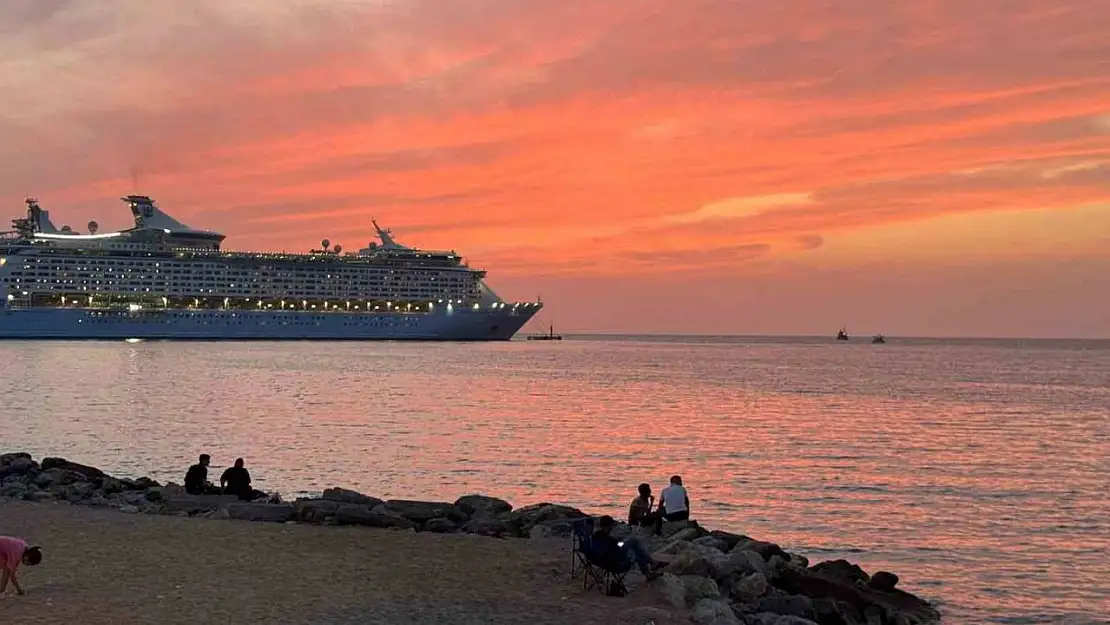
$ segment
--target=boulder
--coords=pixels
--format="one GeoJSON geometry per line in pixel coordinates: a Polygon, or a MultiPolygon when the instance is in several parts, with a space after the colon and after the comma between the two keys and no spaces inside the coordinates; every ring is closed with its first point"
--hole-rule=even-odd
{"type": "Polygon", "coordinates": [[[45,471],[56,468],[74,472],[83,475],[86,479],[102,478],[106,476],[100,469],[86,465],[76,463],[60,458],[47,457],[42,460],[41,464],[41,468],[45,471]]]}
{"type": "Polygon", "coordinates": [[[707,598],[719,599],[722,595],[718,586],[714,580],[708,578],[695,575],[683,575],[678,578],[683,584],[685,591],[685,599],[687,604],[691,604],[696,602],[700,599],[707,598]]]}
{"type": "Polygon", "coordinates": [[[899,580],[898,576],[892,573],[884,571],[878,571],[868,580],[867,584],[870,588],[881,591],[893,591],[899,580]]]}
{"type": "Polygon", "coordinates": [[[352,504],[359,504],[373,507],[382,504],[384,500],[362,494],[356,491],[336,487],[325,489],[322,494],[322,499],[330,501],[352,504]]]}
{"type": "Polygon", "coordinates": [[[730,605],[724,600],[717,598],[702,598],[695,602],[690,619],[699,625],[739,625],[740,621],[736,617],[730,605]]]}
{"type": "Polygon", "coordinates": [[[686,608],[686,589],[682,580],[677,576],[672,573],[665,573],[658,579],[657,586],[660,593],[667,602],[675,608],[682,609],[686,608]]]}
{"type": "Polygon", "coordinates": [[[418,525],[426,523],[431,519],[445,517],[457,523],[464,523],[470,518],[452,503],[405,500],[390,500],[373,508],[382,512],[395,514],[407,519],[418,525]]]}
{"type": "Polygon", "coordinates": [[[358,504],[344,504],[337,509],[334,515],[334,522],[338,525],[359,525],[382,528],[416,529],[415,523],[394,513],[386,511],[380,505],[373,509],[358,504]]]}
{"type": "Polygon", "coordinates": [[[734,580],[728,588],[728,593],[730,597],[734,602],[743,603],[754,603],[767,592],[769,584],[766,577],[762,573],[754,572],[734,580]]]}
{"type": "Polygon", "coordinates": [[[42,488],[45,488],[56,485],[67,485],[86,480],[85,475],[69,470],[55,467],[57,468],[45,469],[33,478],[33,483],[42,488]]]}
{"type": "Polygon", "coordinates": [[[22,476],[32,471],[37,471],[39,468],[38,464],[26,454],[6,454],[0,457],[0,478],[11,476],[22,476]]]}
{"type": "Polygon", "coordinates": [[[516,530],[509,520],[509,514],[504,514],[497,518],[480,516],[473,517],[462,526],[462,531],[474,534],[493,537],[501,537],[514,534],[516,530]]]}
{"type": "Polygon", "coordinates": [[[38,502],[52,500],[56,498],[54,494],[44,491],[27,491],[24,497],[27,500],[38,502]]]}
{"type": "Polygon", "coordinates": [[[815,615],[814,620],[821,625],[854,625],[862,620],[859,614],[848,604],[831,599],[826,598],[812,599],[815,615]]]}
{"type": "Polygon", "coordinates": [[[139,514],[139,507],[132,505],[124,505],[119,507],[119,511],[124,513],[133,514],[139,514]]]}
{"type": "Polygon", "coordinates": [[[939,613],[931,604],[911,594],[895,589],[888,591],[880,591],[858,583],[849,577],[833,577],[826,574],[814,573],[813,569],[805,570],[790,567],[780,570],[774,581],[775,585],[787,592],[815,599],[821,598],[834,600],[844,613],[847,605],[847,613],[866,615],[869,609],[890,615],[892,621],[903,616],[911,622],[928,623],[939,621],[939,613]]]}
{"type": "Polygon", "coordinates": [[[728,542],[711,535],[705,535],[690,541],[694,544],[710,547],[723,553],[729,550],[728,542]]]}
{"type": "Polygon", "coordinates": [[[540,503],[511,511],[509,519],[515,529],[518,536],[529,536],[532,528],[540,523],[550,523],[556,521],[566,521],[588,517],[584,512],[572,507],[547,503],[540,503]]]}
{"type": "Polygon", "coordinates": [[[768,542],[751,539],[747,539],[736,543],[732,550],[742,550],[753,551],[761,556],[766,561],[777,555],[789,560],[789,554],[776,544],[768,542]]]}
{"type": "Polygon", "coordinates": [[[269,522],[283,523],[294,519],[297,509],[291,504],[274,504],[241,502],[228,504],[226,508],[229,518],[239,520],[269,522]]]}
{"type": "Polygon", "coordinates": [[[867,582],[870,576],[859,566],[842,559],[820,562],[809,569],[813,573],[831,579],[845,580],[851,582],[867,582]]]}
{"type": "Polygon", "coordinates": [[[766,565],[758,555],[750,551],[735,551],[728,554],[722,554],[709,558],[710,574],[714,579],[720,580],[724,578],[747,575],[755,572],[765,576],[767,572],[766,565]]]}
{"type": "Polygon", "coordinates": [[[109,495],[123,492],[125,489],[122,481],[107,475],[101,482],[100,489],[107,495],[109,495]]]}
{"type": "Polygon", "coordinates": [[[423,524],[423,531],[426,531],[436,533],[449,533],[457,531],[459,526],[451,520],[445,517],[438,517],[429,520],[423,524]]]}
{"type": "Polygon", "coordinates": [[[711,556],[692,550],[688,550],[679,554],[665,567],[665,571],[676,575],[685,576],[709,576],[711,568],[710,561],[711,556]]]}
{"type": "Polygon", "coordinates": [[[738,544],[743,541],[748,541],[753,540],[746,536],[713,529],[708,535],[724,542],[726,546],[722,551],[730,551],[738,544]]]}
{"type": "Polygon", "coordinates": [[[295,510],[295,519],[300,522],[309,523],[322,523],[329,517],[334,516],[339,507],[344,504],[334,500],[297,498],[293,503],[295,510]]]}
{"type": "Polygon", "coordinates": [[[512,511],[512,505],[507,501],[494,497],[475,494],[459,497],[453,504],[469,517],[497,517],[501,515],[512,511]]]}
{"type": "Polygon", "coordinates": [[[765,597],[759,600],[756,606],[757,611],[762,612],[770,612],[782,615],[791,615],[806,618],[811,618],[815,617],[815,611],[811,600],[807,597],[799,595],[791,595],[785,596],[765,597]]]}
{"type": "MultiPolygon", "coordinates": [[[[151,490],[143,493],[142,498],[149,502],[160,502],[167,513],[184,512],[191,514],[206,512],[240,502],[237,496],[231,495],[196,495],[184,494],[168,495],[160,490],[151,490]]],[[[130,493],[126,494],[133,497],[130,493]]]]}

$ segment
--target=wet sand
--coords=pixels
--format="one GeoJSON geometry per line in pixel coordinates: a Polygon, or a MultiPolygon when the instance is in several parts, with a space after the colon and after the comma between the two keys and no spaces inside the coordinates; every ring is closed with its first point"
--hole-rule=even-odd
{"type": "Polygon", "coordinates": [[[468,535],[444,535],[386,530],[287,525],[124,514],[117,511],[51,503],[0,501],[0,534],[17,536],[44,547],[44,564],[33,568],[21,567],[19,578],[28,595],[17,598],[11,588],[0,600],[0,622],[48,624],[173,623],[382,623],[569,624],[603,623],[634,624],[680,622],[680,616],[664,606],[651,586],[638,586],[643,579],[630,574],[630,597],[610,598],[582,590],[581,580],[569,580],[569,543],[563,541],[501,540],[468,535]]]}

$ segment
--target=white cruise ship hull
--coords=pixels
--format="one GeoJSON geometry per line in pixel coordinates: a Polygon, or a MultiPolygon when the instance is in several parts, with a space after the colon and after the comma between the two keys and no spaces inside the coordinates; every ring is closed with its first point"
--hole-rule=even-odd
{"type": "Polygon", "coordinates": [[[0,339],[129,339],[254,340],[418,340],[441,341],[509,341],[541,306],[508,307],[479,310],[464,309],[443,310],[427,313],[377,313],[254,311],[234,310],[169,310],[113,311],[71,308],[0,308],[0,339]]]}

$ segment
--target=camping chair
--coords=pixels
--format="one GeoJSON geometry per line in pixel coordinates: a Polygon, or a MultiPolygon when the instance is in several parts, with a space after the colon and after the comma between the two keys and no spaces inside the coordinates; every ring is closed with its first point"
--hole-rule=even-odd
{"type": "Polygon", "coordinates": [[[621,572],[613,571],[596,562],[592,547],[594,522],[593,518],[585,518],[572,522],[572,563],[571,574],[572,580],[580,570],[583,574],[583,587],[585,591],[597,587],[599,592],[606,593],[614,583],[624,588],[624,579],[631,567],[621,572]]]}

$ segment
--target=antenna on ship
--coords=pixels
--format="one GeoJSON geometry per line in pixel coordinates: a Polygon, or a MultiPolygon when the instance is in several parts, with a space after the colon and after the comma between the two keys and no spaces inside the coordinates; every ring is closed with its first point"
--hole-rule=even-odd
{"type": "Polygon", "coordinates": [[[140,174],[137,168],[133,164],[130,168],[130,175],[133,188],[133,193],[137,196],[140,192],[140,174]]]}

